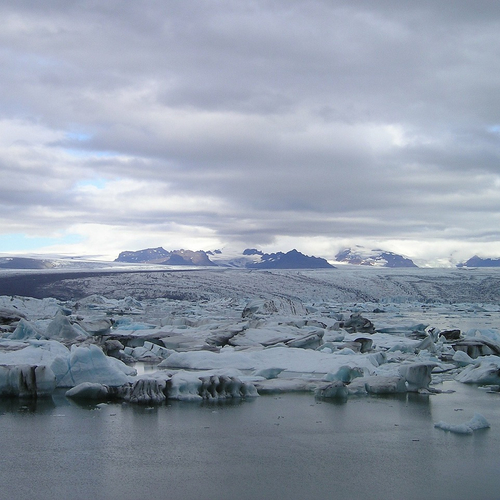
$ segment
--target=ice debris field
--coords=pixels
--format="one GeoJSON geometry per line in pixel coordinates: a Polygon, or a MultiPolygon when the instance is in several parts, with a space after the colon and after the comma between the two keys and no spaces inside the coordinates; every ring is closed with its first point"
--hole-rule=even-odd
{"type": "MultiPolygon", "coordinates": [[[[282,271],[278,272],[198,271],[175,273],[112,273],[80,280],[76,274],[54,288],[74,294],[74,298],[0,296],[0,397],[46,398],[63,387],[68,398],[95,401],[121,401],[138,404],[160,404],[169,399],[192,401],[217,401],[296,391],[311,393],[311,397],[349,402],[353,398],[411,392],[447,397],[443,384],[447,379],[475,385],[494,393],[500,392],[500,274],[474,270],[357,271],[346,269],[330,271],[282,271]]],[[[484,416],[476,413],[469,422],[454,424],[438,421],[437,428],[466,435],[489,426],[484,416]]]]}

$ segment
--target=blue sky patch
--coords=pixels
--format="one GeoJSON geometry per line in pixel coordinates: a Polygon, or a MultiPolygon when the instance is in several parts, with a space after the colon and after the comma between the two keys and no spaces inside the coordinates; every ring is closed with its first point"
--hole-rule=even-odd
{"type": "Polygon", "coordinates": [[[59,237],[30,237],[25,234],[19,233],[12,233],[8,234],[0,235],[0,252],[5,253],[23,251],[34,251],[47,246],[79,243],[83,240],[82,236],[75,234],[71,234],[59,237]]]}

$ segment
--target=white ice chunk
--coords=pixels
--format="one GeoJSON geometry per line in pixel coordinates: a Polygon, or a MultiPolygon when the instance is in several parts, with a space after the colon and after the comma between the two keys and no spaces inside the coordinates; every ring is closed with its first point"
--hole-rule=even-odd
{"type": "Polygon", "coordinates": [[[348,348],[343,348],[337,351],[336,352],[337,355],[355,355],[356,353],[352,349],[348,348]]]}
{"type": "Polygon", "coordinates": [[[0,296],[0,308],[13,308],[19,314],[29,319],[36,317],[41,318],[53,318],[61,308],[58,302],[55,298],[35,299],[35,298],[15,296],[0,296]]]}
{"type": "Polygon", "coordinates": [[[318,379],[291,378],[289,379],[279,378],[265,380],[257,380],[253,382],[259,394],[275,394],[293,392],[313,392],[318,386],[318,379]]]}
{"type": "Polygon", "coordinates": [[[125,392],[124,399],[132,403],[145,404],[157,404],[166,400],[167,396],[167,381],[153,378],[145,378],[135,381],[125,392]]]}
{"type": "Polygon", "coordinates": [[[103,400],[107,399],[109,392],[108,386],[98,383],[84,382],[72,388],[65,393],[66,397],[69,397],[74,399],[91,400],[103,400]]]}
{"type": "Polygon", "coordinates": [[[72,341],[77,340],[83,340],[90,335],[77,325],[76,326],[71,324],[67,316],[60,310],[48,326],[45,335],[48,339],[72,341]]]}
{"type": "Polygon", "coordinates": [[[112,319],[108,318],[91,318],[93,319],[79,320],[77,321],[78,325],[87,333],[90,335],[103,335],[108,333],[113,325],[112,319]]]}
{"type": "Polygon", "coordinates": [[[62,387],[73,387],[83,382],[94,382],[112,386],[117,386],[125,384],[129,381],[129,377],[122,370],[117,367],[118,364],[126,366],[120,361],[114,358],[107,357],[100,348],[95,345],[87,346],[72,346],[69,358],[63,359],[59,358],[53,365],[55,368],[56,376],[59,374],[57,386],[62,387]]]}
{"type": "Polygon", "coordinates": [[[416,349],[421,351],[425,350],[430,352],[431,353],[435,353],[436,351],[436,346],[431,336],[429,336],[424,339],[421,342],[416,348],[416,349]]]}
{"type": "Polygon", "coordinates": [[[130,376],[136,376],[137,374],[137,370],[133,366],[129,366],[119,359],[112,357],[110,357],[106,356],[106,359],[109,365],[119,371],[123,372],[125,375],[130,376]]]}
{"type": "Polygon", "coordinates": [[[367,359],[376,367],[380,366],[386,363],[387,359],[386,353],[382,352],[376,352],[378,353],[374,353],[368,354],[367,359]]]}
{"type": "Polygon", "coordinates": [[[283,368],[280,368],[272,367],[270,368],[266,368],[261,370],[257,370],[254,375],[258,377],[262,377],[266,379],[273,379],[277,377],[283,370],[283,368]]]}
{"type": "Polygon", "coordinates": [[[158,363],[162,361],[162,357],[155,354],[152,350],[145,347],[134,347],[129,354],[138,361],[147,362],[151,362],[158,363]]]}
{"type": "Polygon", "coordinates": [[[500,384],[500,358],[497,356],[487,356],[480,358],[479,364],[466,366],[455,378],[458,381],[463,383],[478,384],[488,384],[493,385],[500,384]]]}
{"type": "Polygon", "coordinates": [[[406,380],[408,391],[412,392],[416,392],[421,389],[428,389],[432,379],[431,374],[432,370],[438,365],[435,363],[413,363],[409,365],[404,365],[399,368],[399,372],[406,380]]]}
{"type": "Polygon", "coordinates": [[[19,321],[17,326],[13,333],[9,337],[10,339],[15,340],[38,339],[43,337],[42,333],[36,327],[33,323],[23,318],[19,321]]]}
{"type": "Polygon", "coordinates": [[[390,376],[370,376],[368,377],[356,378],[348,387],[349,394],[360,394],[364,393],[375,394],[391,394],[408,392],[407,390],[404,377],[390,376]]]}
{"type": "Polygon", "coordinates": [[[286,342],[287,346],[292,347],[298,348],[315,349],[319,347],[322,343],[322,339],[324,334],[323,330],[318,329],[316,331],[300,337],[296,339],[286,342]]]}
{"type": "Polygon", "coordinates": [[[328,373],[322,380],[329,381],[340,381],[346,383],[350,383],[354,378],[363,377],[364,373],[362,368],[356,367],[352,367],[344,365],[339,368],[336,372],[332,373],[328,373]]]}
{"type": "Polygon", "coordinates": [[[370,374],[374,373],[375,367],[370,358],[371,354],[350,354],[340,355],[321,352],[316,350],[282,347],[271,347],[273,348],[238,351],[230,349],[224,349],[219,353],[207,351],[185,352],[174,352],[165,360],[160,363],[159,368],[178,368],[196,370],[205,370],[227,368],[232,368],[240,370],[257,370],[280,367],[290,372],[309,374],[324,374],[336,372],[341,366],[346,365],[363,369],[370,374]]]}
{"type": "Polygon", "coordinates": [[[183,371],[174,374],[169,382],[168,391],[168,398],[180,400],[200,400],[204,399],[215,400],[221,400],[229,398],[242,398],[259,396],[253,383],[249,382],[244,382],[237,377],[230,376],[223,374],[202,374],[194,372],[189,373],[183,371]]]}
{"type": "Polygon", "coordinates": [[[50,368],[44,365],[37,366],[29,365],[0,365],[0,396],[17,396],[22,398],[44,396],[52,394],[56,386],[56,379],[54,374],[50,368]]]}
{"type": "MultiPolygon", "coordinates": [[[[388,349],[392,351],[400,350],[402,352],[415,352],[419,347],[422,343],[421,341],[409,338],[399,336],[391,334],[378,332],[369,336],[371,340],[372,338],[373,343],[377,348],[381,348],[388,349]]],[[[351,340],[355,340],[355,335],[350,335],[349,338],[351,340]]]]}
{"type": "Polygon", "coordinates": [[[38,340],[30,339],[26,342],[10,341],[4,341],[0,343],[1,348],[6,348],[5,352],[0,351],[0,364],[5,364],[14,365],[18,364],[41,365],[51,366],[52,362],[58,357],[67,357],[69,354],[69,349],[59,342],[48,340],[38,340]]]}
{"type": "Polygon", "coordinates": [[[221,350],[220,354],[209,351],[173,352],[170,356],[159,364],[158,367],[163,368],[177,368],[203,370],[217,369],[229,367],[245,370],[253,370],[257,368],[256,362],[252,360],[247,353],[237,353],[239,352],[221,350]]]}
{"type": "Polygon", "coordinates": [[[477,413],[475,413],[473,417],[467,424],[473,431],[480,430],[478,429],[490,428],[490,425],[486,418],[481,414],[477,413]]]}
{"type": "Polygon", "coordinates": [[[490,424],[484,416],[478,413],[475,413],[472,419],[466,423],[458,424],[452,424],[442,421],[435,424],[434,427],[447,431],[460,434],[471,434],[476,430],[489,428],[490,424]]]}
{"type": "Polygon", "coordinates": [[[471,358],[468,354],[463,351],[458,351],[454,352],[452,360],[460,367],[465,367],[465,366],[478,363],[478,361],[471,358]]]}
{"type": "Polygon", "coordinates": [[[147,323],[137,322],[133,322],[128,318],[121,318],[116,321],[114,326],[116,334],[116,330],[135,331],[149,330],[156,329],[156,325],[151,324],[147,323]]]}
{"type": "Polygon", "coordinates": [[[333,399],[346,399],[348,396],[348,390],[344,383],[339,380],[337,380],[328,384],[318,387],[315,392],[315,396],[320,398],[333,399]]]}
{"type": "Polygon", "coordinates": [[[167,350],[198,350],[202,349],[206,342],[198,336],[194,335],[180,334],[171,334],[168,336],[161,337],[161,341],[167,350]]]}
{"type": "Polygon", "coordinates": [[[500,333],[495,329],[471,329],[464,333],[466,337],[477,337],[482,338],[480,337],[486,338],[500,344],[500,333]]]}
{"type": "Polygon", "coordinates": [[[295,339],[300,333],[300,329],[282,325],[271,325],[267,327],[249,328],[244,330],[230,339],[230,344],[234,346],[256,346],[261,345],[268,346],[287,342],[295,339]]]}

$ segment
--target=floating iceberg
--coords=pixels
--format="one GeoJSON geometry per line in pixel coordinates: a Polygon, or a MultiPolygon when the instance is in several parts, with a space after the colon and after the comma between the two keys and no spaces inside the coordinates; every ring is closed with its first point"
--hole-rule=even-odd
{"type": "Polygon", "coordinates": [[[83,341],[90,335],[79,326],[71,324],[67,316],[60,310],[48,326],[44,336],[49,339],[64,341],[83,341]]]}
{"type": "Polygon", "coordinates": [[[496,356],[486,356],[474,361],[478,363],[467,365],[462,371],[456,375],[455,379],[460,382],[471,384],[485,384],[496,385],[500,384],[500,357],[496,356]]]}
{"type": "Polygon", "coordinates": [[[259,396],[253,383],[242,381],[237,377],[221,373],[194,373],[180,372],[170,375],[161,372],[115,387],[99,383],[84,382],[67,391],[66,396],[75,399],[101,401],[99,400],[115,399],[137,404],[159,404],[168,399],[189,401],[198,400],[219,401],[229,399],[253,397],[259,396]]]}
{"type": "Polygon", "coordinates": [[[44,336],[33,323],[22,318],[18,323],[14,331],[8,338],[15,340],[40,339],[44,336]]]}
{"type": "Polygon", "coordinates": [[[382,395],[403,393],[407,392],[407,389],[404,378],[399,376],[371,376],[367,377],[355,378],[347,387],[348,393],[352,395],[373,394],[382,395]]]}
{"type": "Polygon", "coordinates": [[[117,386],[125,384],[130,381],[130,375],[136,372],[117,359],[106,356],[102,350],[97,346],[92,344],[87,346],[72,346],[69,356],[56,358],[51,366],[56,375],[58,387],[73,387],[83,382],[94,382],[112,386],[117,386]]]}
{"type": "Polygon", "coordinates": [[[347,399],[349,393],[347,388],[345,384],[341,381],[337,380],[321,386],[315,390],[315,396],[319,398],[326,399],[337,399],[342,400],[347,399]]]}
{"type": "Polygon", "coordinates": [[[432,370],[438,365],[435,363],[412,363],[412,364],[400,366],[399,373],[405,378],[408,391],[412,392],[416,392],[422,389],[428,389],[432,379],[431,374],[432,370]]]}
{"type": "Polygon", "coordinates": [[[103,384],[98,383],[86,382],[82,382],[76,386],[66,392],[66,396],[74,399],[85,400],[100,401],[104,401],[108,399],[110,395],[109,387],[103,384]]]}
{"type": "Polygon", "coordinates": [[[484,416],[478,413],[475,413],[472,419],[466,423],[460,424],[452,424],[441,421],[435,424],[434,427],[447,431],[459,434],[471,434],[475,431],[481,429],[485,429],[490,427],[489,423],[484,416]]]}
{"type": "MultiPolygon", "coordinates": [[[[342,397],[347,394],[391,394],[432,391],[432,374],[438,371],[441,381],[455,379],[461,382],[500,385],[500,334],[492,327],[500,318],[500,307],[482,307],[487,313],[480,323],[477,305],[452,303],[458,289],[440,285],[431,293],[427,293],[433,282],[398,275],[382,281],[377,274],[346,277],[352,281],[330,283],[331,276],[319,272],[227,273],[208,274],[198,273],[175,274],[176,287],[182,282],[189,289],[169,300],[166,294],[149,299],[120,298],[150,285],[144,275],[133,273],[113,277],[113,288],[100,287],[106,277],[95,277],[80,283],[86,291],[88,283],[94,283],[97,294],[75,301],[40,300],[20,297],[0,297],[0,365],[11,367],[3,374],[5,395],[21,392],[9,380],[21,373],[24,380],[30,381],[32,367],[44,366],[53,373],[57,386],[71,388],[67,397],[157,403],[169,398],[205,400],[218,400],[262,393],[305,391],[326,398],[342,397]],[[407,288],[411,296],[415,287],[424,287],[418,293],[396,303],[380,305],[382,300],[407,288]],[[451,294],[446,303],[438,301],[443,293],[451,294]],[[159,369],[152,375],[151,365],[159,369]],[[138,376],[133,365],[142,373],[138,376]]],[[[27,393],[38,394],[44,392],[30,389],[27,393]]]]}
{"type": "Polygon", "coordinates": [[[0,396],[15,396],[23,398],[33,398],[51,395],[56,387],[56,379],[54,374],[49,367],[42,365],[38,366],[28,365],[17,365],[13,366],[7,365],[0,365],[0,396]]]}

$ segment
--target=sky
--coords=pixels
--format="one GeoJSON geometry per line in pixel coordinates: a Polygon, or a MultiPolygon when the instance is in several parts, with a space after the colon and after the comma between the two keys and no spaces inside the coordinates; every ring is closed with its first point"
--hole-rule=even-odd
{"type": "Polygon", "coordinates": [[[257,247],[265,251],[296,250],[330,259],[342,248],[355,245],[382,248],[437,265],[464,260],[475,254],[500,257],[500,3],[489,0],[426,1],[374,0],[122,1],[0,1],[0,254],[32,253],[99,256],[114,260],[120,251],[162,246],[167,250],[257,247]]]}

